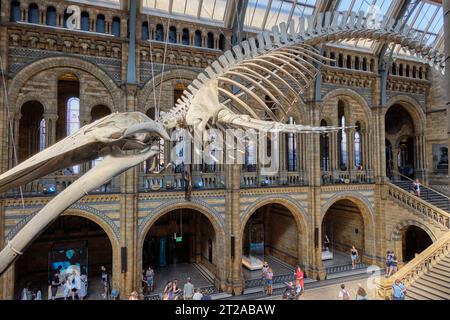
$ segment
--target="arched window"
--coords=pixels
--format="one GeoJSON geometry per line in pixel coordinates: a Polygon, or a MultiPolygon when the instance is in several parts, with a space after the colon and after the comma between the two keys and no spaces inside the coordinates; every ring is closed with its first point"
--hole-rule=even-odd
{"type": "Polygon", "coordinates": [[[214,48],[214,34],[212,32],[208,32],[207,37],[207,47],[210,48],[214,48]]]}
{"type": "Polygon", "coordinates": [[[13,22],[21,21],[21,13],[20,4],[18,1],[14,1],[11,3],[10,12],[10,21],[13,22]]]}
{"type": "Polygon", "coordinates": [[[225,43],[226,39],[224,35],[222,33],[219,37],[219,49],[223,51],[225,50],[225,43]]]}
{"type": "Polygon", "coordinates": [[[45,145],[45,131],[41,131],[46,127],[44,122],[44,128],[42,128],[42,124],[44,111],[43,105],[37,101],[27,101],[21,108],[21,116],[18,130],[19,134],[18,141],[19,139],[18,150],[18,160],[21,162],[27,159],[42,150],[41,147],[45,145]],[[42,145],[41,139],[44,143],[42,145]]]}
{"type": "Polygon", "coordinates": [[[247,135],[244,139],[245,157],[244,161],[245,163],[245,168],[246,172],[256,172],[256,162],[257,158],[256,141],[253,140],[256,140],[248,136],[247,135]]]}
{"type": "Polygon", "coordinates": [[[397,75],[397,65],[398,64],[394,63],[392,65],[392,73],[393,75],[397,75]]]}
{"type": "Polygon", "coordinates": [[[339,54],[338,59],[338,66],[339,68],[343,68],[344,66],[343,54],[339,54]]]}
{"type": "Polygon", "coordinates": [[[360,61],[359,57],[355,57],[355,70],[360,70],[360,61]]]}
{"type": "Polygon", "coordinates": [[[90,24],[89,13],[85,11],[84,10],[81,14],[80,29],[84,31],[90,31],[90,24]]]}
{"type": "Polygon", "coordinates": [[[404,74],[404,68],[403,64],[400,64],[399,71],[399,76],[403,76],[404,74]]]}
{"type": "Polygon", "coordinates": [[[182,31],[182,44],[184,45],[188,45],[190,44],[189,33],[189,29],[185,28],[182,31]]]}
{"type": "MultiPolygon", "coordinates": [[[[106,106],[102,105],[95,105],[91,110],[91,114],[90,112],[91,118],[91,123],[96,121],[110,114],[111,114],[111,110],[106,106]]],[[[100,157],[92,161],[91,165],[94,167],[100,163],[104,158],[105,157],[100,157]]]]}
{"type": "Polygon", "coordinates": [[[354,139],[354,158],[355,164],[358,169],[363,167],[362,166],[362,143],[361,130],[361,126],[359,122],[357,122],[356,125],[354,139]]]}
{"type": "MultiPolygon", "coordinates": [[[[297,135],[293,133],[288,133],[287,136],[287,153],[288,167],[288,171],[291,172],[297,171],[297,135]]],[[[293,117],[289,117],[289,124],[295,124],[295,119],[294,121],[293,117]]]]}
{"type": "MultiPolygon", "coordinates": [[[[321,171],[328,171],[330,170],[329,159],[329,139],[328,134],[324,133],[320,135],[320,163],[321,171]]],[[[326,121],[322,120],[320,124],[320,126],[325,127],[328,125],[326,121]]]]}
{"type": "MultiPolygon", "coordinates": [[[[67,117],[66,115],[67,123],[67,136],[68,136],[74,133],[79,130],[80,126],[79,116],[80,114],[80,99],[76,97],[71,97],[67,102],[67,117]]],[[[79,172],[79,167],[78,165],[71,168],[74,174],[78,174],[79,172]]]]}
{"type": "Polygon", "coordinates": [[[413,78],[417,78],[417,67],[415,66],[413,66],[412,72],[412,76],[413,78]]]}
{"type": "Polygon", "coordinates": [[[375,61],[376,60],[372,59],[370,61],[370,72],[374,72],[375,66],[375,61]]]}
{"type": "Polygon", "coordinates": [[[367,58],[363,58],[363,66],[362,67],[364,71],[368,71],[367,60],[367,58]]]}
{"type": "Polygon", "coordinates": [[[343,170],[348,170],[347,153],[347,134],[344,128],[346,125],[345,110],[345,106],[344,102],[340,100],[338,103],[338,122],[339,126],[343,128],[339,131],[338,136],[339,149],[340,169],[343,170]]]}
{"type": "Polygon", "coordinates": [[[419,79],[423,79],[423,75],[424,77],[423,73],[423,69],[421,66],[419,69],[419,79]]]}
{"type": "Polygon", "coordinates": [[[406,67],[406,77],[410,77],[410,67],[408,64],[406,67]]]}
{"type": "Polygon", "coordinates": [[[202,32],[200,30],[196,30],[195,32],[194,41],[194,45],[198,47],[202,47],[202,32]]]}
{"type": "Polygon", "coordinates": [[[112,20],[112,26],[111,31],[112,35],[117,36],[115,37],[120,37],[121,29],[121,21],[119,17],[114,17],[112,20]]]}
{"type": "Polygon", "coordinates": [[[158,41],[164,41],[164,29],[163,25],[159,24],[156,27],[156,33],[155,40],[158,41]]]}
{"type": "Polygon", "coordinates": [[[346,67],[347,69],[351,69],[352,68],[351,57],[349,54],[347,57],[346,67]]]}
{"type": "Polygon", "coordinates": [[[142,27],[141,40],[146,41],[150,39],[149,29],[148,24],[148,22],[143,22],[142,25],[142,27]]]}
{"type": "Polygon", "coordinates": [[[46,15],[46,25],[50,26],[54,26],[54,28],[57,24],[57,19],[56,8],[52,6],[50,6],[47,8],[46,15]]]}
{"type": "Polygon", "coordinates": [[[177,31],[175,26],[171,26],[169,29],[169,43],[177,43],[177,31]]]}
{"type": "Polygon", "coordinates": [[[37,4],[33,3],[29,5],[28,12],[28,22],[30,23],[39,24],[39,12],[37,4]]]}
{"type": "Polygon", "coordinates": [[[67,10],[67,8],[64,12],[63,21],[63,27],[66,28],[67,28],[67,22],[68,18],[72,15],[72,13],[68,13],[67,10]]]}
{"type": "Polygon", "coordinates": [[[76,97],[73,97],[67,100],[67,136],[68,136],[76,132],[80,127],[79,117],[80,111],[80,99],[76,97]]]}
{"type": "Polygon", "coordinates": [[[105,16],[101,14],[99,15],[97,15],[96,24],[96,32],[99,33],[105,33],[105,16]]]}

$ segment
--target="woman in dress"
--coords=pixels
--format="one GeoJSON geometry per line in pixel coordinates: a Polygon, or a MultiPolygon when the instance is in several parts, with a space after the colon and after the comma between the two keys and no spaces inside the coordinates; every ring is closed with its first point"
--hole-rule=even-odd
{"type": "Polygon", "coordinates": [[[300,290],[301,291],[296,293],[299,293],[304,291],[304,274],[300,266],[297,266],[296,273],[295,272],[296,280],[296,288],[299,288],[300,290]]]}
{"type": "Polygon", "coordinates": [[[353,245],[350,251],[351,258],[352,264],[352,269],[354,269],[356,268],[356,264],[358,260],[358,252],[354,245],[353,245]]]}

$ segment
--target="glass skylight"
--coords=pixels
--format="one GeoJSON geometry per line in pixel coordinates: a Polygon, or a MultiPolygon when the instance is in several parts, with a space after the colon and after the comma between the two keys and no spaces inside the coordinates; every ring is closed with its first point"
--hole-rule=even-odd
{"type": "Polygon", "coordinates": [[[245,27],[251,29],[266,30],[270,30],[273,26],[278,25],[282,22],[288,23],[292,19],[297,20],[298,17],[305,15],[311,15],[314,13],[317,0],[303,0],[299,1],[291,0],[249,0],[245,20],[245,27]]]}
{"type": "Polygon", "coordinates": [[[223,22],[229,1],[230,0],[143,0],[143,11],[156,13],[159,12],[180,17],[186,16],[195,19],[210,20],[218,22],[223,22]]]}

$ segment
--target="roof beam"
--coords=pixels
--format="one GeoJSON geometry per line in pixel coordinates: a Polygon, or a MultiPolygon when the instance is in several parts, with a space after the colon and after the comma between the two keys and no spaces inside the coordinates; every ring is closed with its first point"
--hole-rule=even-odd
{"type": "Polygon", "coordinates": [[[248,6],[248,0],[230,0],[229,5],[234,7],[233,9],[234,15],[233,13],[232,24],[232,33],[234,37],[233,38],[232,45],[235,45],[241,42],[243,31],[246,11],[248,6]]]}

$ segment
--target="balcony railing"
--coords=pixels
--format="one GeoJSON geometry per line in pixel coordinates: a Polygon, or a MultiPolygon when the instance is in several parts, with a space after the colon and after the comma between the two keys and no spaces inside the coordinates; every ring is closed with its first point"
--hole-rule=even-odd
{"type": "Polygon", "coordinates": [[[291,172],[279,173],[271,175],[266,175],[256,172],[245,172],[241,173],[241,187],[244,188],[267,187],[276,186],[304,186],[308,184],[307,175],[305,171],[300,171],[296,172],[291,172]]]}
{"type": "Polygon", "coordinates": [[[370,184],[374,183],[374,175],[372,170],[366,170],[368,171],[360,170],[352,170],[348,171],[332,171],[334,172],[326,171],[321,171],[321,178],[323,185],[342,184],[370,184]]]}
{"type": "MultiPolygon", "coordinates": [[[[23,186],[22,187],[22,193],[20,188],[15,188],[7,191],[6,194],[8,197],[33,196],[50,196],[55,195],[59,193],[71,185],[75,181],[79,178],[79,175],[74,174],[72,175],[50,175],[40,179],[31,182],[23,186]]],[[[119,177],[115,177],[110,181],[97,189],[90,192],[91,194],[106,193],[116,193],[120,192],[120,182],[119,177]]]]}
{"type": "MultiPolygon", "coordinates": [[[[158,191],[165,191],[184,190],[185,186],[185,181],[181,173],[176,173],[162,174],[152,173],[150,174],[140,173],[139,191],[143,192],[158,191]]],[[[193,189],[218,189],[225,187],[224,173],[220,172],[208,173],[196,172],[192,172],[192,179],[193,189]]]]}

